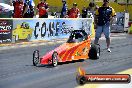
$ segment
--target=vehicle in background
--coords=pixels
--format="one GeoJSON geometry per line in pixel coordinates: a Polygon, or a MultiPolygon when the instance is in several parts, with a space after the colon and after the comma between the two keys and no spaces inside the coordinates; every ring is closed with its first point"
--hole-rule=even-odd
{"type": "Polygon", "coordinates": [[[14,7],[4,3],[0,3],[0,18],[11,18],[12,16],[12,12],[14,9],[14,7]]]}

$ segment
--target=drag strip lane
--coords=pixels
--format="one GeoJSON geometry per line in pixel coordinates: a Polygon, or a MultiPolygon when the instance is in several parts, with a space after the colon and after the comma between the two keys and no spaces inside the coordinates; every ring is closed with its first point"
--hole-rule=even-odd
{"type": "Polygon", "coordinates": [[[106,48],[105,40],[100,40],[101,48],[101,54],[100,59],[96,60],[91,60],[89,59],[82,62],[80,61],[68,63],[66,63],[56,66],[58,67],[52,68],[51,66],[47,66],[35,67],[32,65],[32,52],[36,49],[40,50],[41,54],[45,53],[53,49],[63,43],[47,45],[42,45],[29,47],[21,48],[11,49],[0,51],[0,88],[73,88],[77,86],[76,80],[75,79],[77,71],[77,68],[80,66],[84,67],[88,73],[116,73],[127,69],[132,68],[132,48],[132,41],[131,43],[132,38],[128,38],[118,39],[118,37],[117,37],[113,39],[112,40],[111,48],[112,52],[111,53],[107,52],[106,48]]]}

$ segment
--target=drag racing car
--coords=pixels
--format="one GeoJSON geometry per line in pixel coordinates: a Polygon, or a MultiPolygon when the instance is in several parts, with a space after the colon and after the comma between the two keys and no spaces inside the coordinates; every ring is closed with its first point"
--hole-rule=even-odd
{"type": "Polygon", "coordinates": [[[46,53],[45,55],[41,56],[39,54],[39,50],[35,50],[33,53],[33,64],[34,66],[43,65],[52,65],[54,67],[58,65],[58,63],[63,62],[72,61],[84,59],[83,60],[90,58],[91,59],[99,59],[100,53],[100,46],[98,45],[91,44],[91,39],[89,34],[88,34],[83,30],[75,30],[73,31],[72,31],[66,43],[63,44],[51,51],[46,53]]]}

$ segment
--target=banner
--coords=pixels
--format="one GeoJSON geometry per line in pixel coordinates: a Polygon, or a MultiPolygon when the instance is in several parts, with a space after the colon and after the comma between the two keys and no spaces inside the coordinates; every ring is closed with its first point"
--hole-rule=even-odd
{"type": "Polygon", "coordinates": [[[89,34],[91,33],[92,21],[92,19],[31,19],[27,20],[13,20],[13,29],[12,33],[13,37],[15,40],[15,41],[24,40],[30,41],[37,40],[47,40],[59,38],[68,38],[68,37],[71,32],[71,31],[76,30],[84,30],[89,34]]]}
{"type": "Polygon", "coordinates": [[[70,34],[73,30],[85,30],[88,34],[92,34],[93,37],[94,33],[94,29],[93,22],[92,18],[82,19],[63,19],[57,18],[55,19],[0,19],[0,43],[9,43],[24,42],[40,40],[50,40],[55,39],[68,38],[70,34]]]}
{"type": "Polygon", "coordinates": [[[13,24],[12,20],[8,20],[0,19],[0,43],[5,43],[13,41],[12,40],[12,32],[13,24]]]}

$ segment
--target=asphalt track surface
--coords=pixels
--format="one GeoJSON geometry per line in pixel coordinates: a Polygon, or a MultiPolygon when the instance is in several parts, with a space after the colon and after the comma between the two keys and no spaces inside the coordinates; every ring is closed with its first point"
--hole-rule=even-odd
{"type": "Polygon", "coordinates": [[[109,74],[116,73],[132,68],[132,35],[122,34],[118,33],[116,34],[112,34],[112,41],[111,48],[112,52],[110,53],[106,51],[106,46],[104,38],[103,37],[100,41],[101,47],[101,54],[100,59],[96,60],[91,60],[89,59],[82,62],[82,61],[73,62],[69,63],[65,63],[61,64],[56,67],[47,66],[35,67],[32,64],[32,54],[35,49],[36,49],[40,50],[41,54],[41,55],[53,49],[63,43],[59,43],[57,45],[54,41],[53,44],[36,46],[32,46],[21,48],[17,48],[4,50],[0,50],[0,88],[74,88],[78,86],[75,79],[76,79],[77,69],[80,65],[81,66],[85,69],[87,73],[91,73],[96,74],[96,73],[103,74],[109,74]]]}

